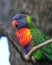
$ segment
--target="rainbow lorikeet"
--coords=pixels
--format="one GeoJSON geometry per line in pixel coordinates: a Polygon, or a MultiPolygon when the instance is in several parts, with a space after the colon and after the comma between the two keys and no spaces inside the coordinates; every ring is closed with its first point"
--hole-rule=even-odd
{"type": "MultiPolygon", "coordinates": [[[[16,32],[16,36],[18,39],[20,44],[24,49],[27,54],[31,49],[32,48],[37,45],[49,39],[49,37],[44,34],[38,29],[36,27],[33,23],[29,15],[23,14],[17,14],[13,17],[12,22],[12,24],[14,27],[15,25],[18,30],[16,32]]],[[[48,45],[43,47],[43,48],[40,49],[33,53],[32,56],[36,58],[38,60],[39,60],[45,57],[51,60],[52,60],[52,43],[48,45]]]]}

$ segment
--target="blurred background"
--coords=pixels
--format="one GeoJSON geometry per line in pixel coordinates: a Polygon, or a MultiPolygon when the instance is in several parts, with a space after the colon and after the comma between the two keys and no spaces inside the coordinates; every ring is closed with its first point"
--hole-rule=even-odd
{"type": "MultiPolygon", "coordinates": [[[[26,13],[30,15],[33,21],[36,26],[37,27],[43,32],[49,36],[50,36],[51,39],[52,35],[52,0],[0,0],[0,19],[4,24],[6,27],[6,28],[10,34],[12,33],[13,29],[12,29],[11,24],[12,18],[15,14],[22,13],[26,13]],[[11,28],[12,30],[11,32],[11,28]]],[[[11,65],[30,65],[30,63],[24,62],[22,61],[19,54],[11,44],[9,44],[11,55],[10,54],[10,59],[11,65]]],[[[44,65],[44,63],[38,63],[35,65],[44,65]]],[[[45,65],[48,63],[46,61],[45,65]]],[[[47,64],[49,65],[49,63],[47,64]]],[[[14,37],[14,36],[13,35],[13,37],[14,37]]]]}

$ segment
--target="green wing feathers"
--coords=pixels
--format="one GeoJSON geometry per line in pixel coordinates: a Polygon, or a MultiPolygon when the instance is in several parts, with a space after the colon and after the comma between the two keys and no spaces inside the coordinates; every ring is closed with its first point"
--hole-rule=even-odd
{"type": "MultiPolygon", "coordinates": [[[[43,42],[49,39],[49,37],[43,34],[40,30],[36,28],[31,19],[27,14],[27,18],[28,24],[31,30],[32,38],[32,43],[33,41],[32,45],[35,46],[42,43],[43,42]]],[[[52,43],[50,44],[46,46],[45,46],[32,54],[32,55],[38,59],[40,59],[45,56],[49,59],[52,60],[52,43]]]]}

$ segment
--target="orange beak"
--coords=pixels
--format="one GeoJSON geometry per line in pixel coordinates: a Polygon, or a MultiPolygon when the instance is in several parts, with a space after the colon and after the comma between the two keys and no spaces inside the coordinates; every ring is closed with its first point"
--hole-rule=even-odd
{"type": "Polygon", "coordinates": [[[18,22],[15,20],[12,21],[12,26],[18,26],[18,22]]]}

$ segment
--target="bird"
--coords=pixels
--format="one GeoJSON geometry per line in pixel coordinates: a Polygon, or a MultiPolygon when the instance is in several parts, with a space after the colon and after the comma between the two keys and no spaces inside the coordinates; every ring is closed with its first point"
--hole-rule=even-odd
{"type": "Polygon", "coordinates": [[[11,65],[10,61],[9,60],[10,54],[8,42],[8,39],[5,35],[1,29],[0,30],[0,65],[11,65]]]}
{"type": "MultiPolygon", "coordinates": [[[[13,16],[12,21],[12,25],[16,27],[17,28],[16,35],[17,38],[20,44],[24,49],[26,53],[27,54],[32,48],[33,50],[33,47],[39,44],[40,44],[45,41],[49,39],[49,36],[46,35],[41,31],[37,28],[31,19],[31,17],[27,14],[15,14],[17,15],[13,16]]],[[[32,56],[38,60],[42,59],[43,58],[47,58],[47,59],[52,61],[52,43],[48,45],[41,48],[35,52],[32,53],[32,56]]]]}

